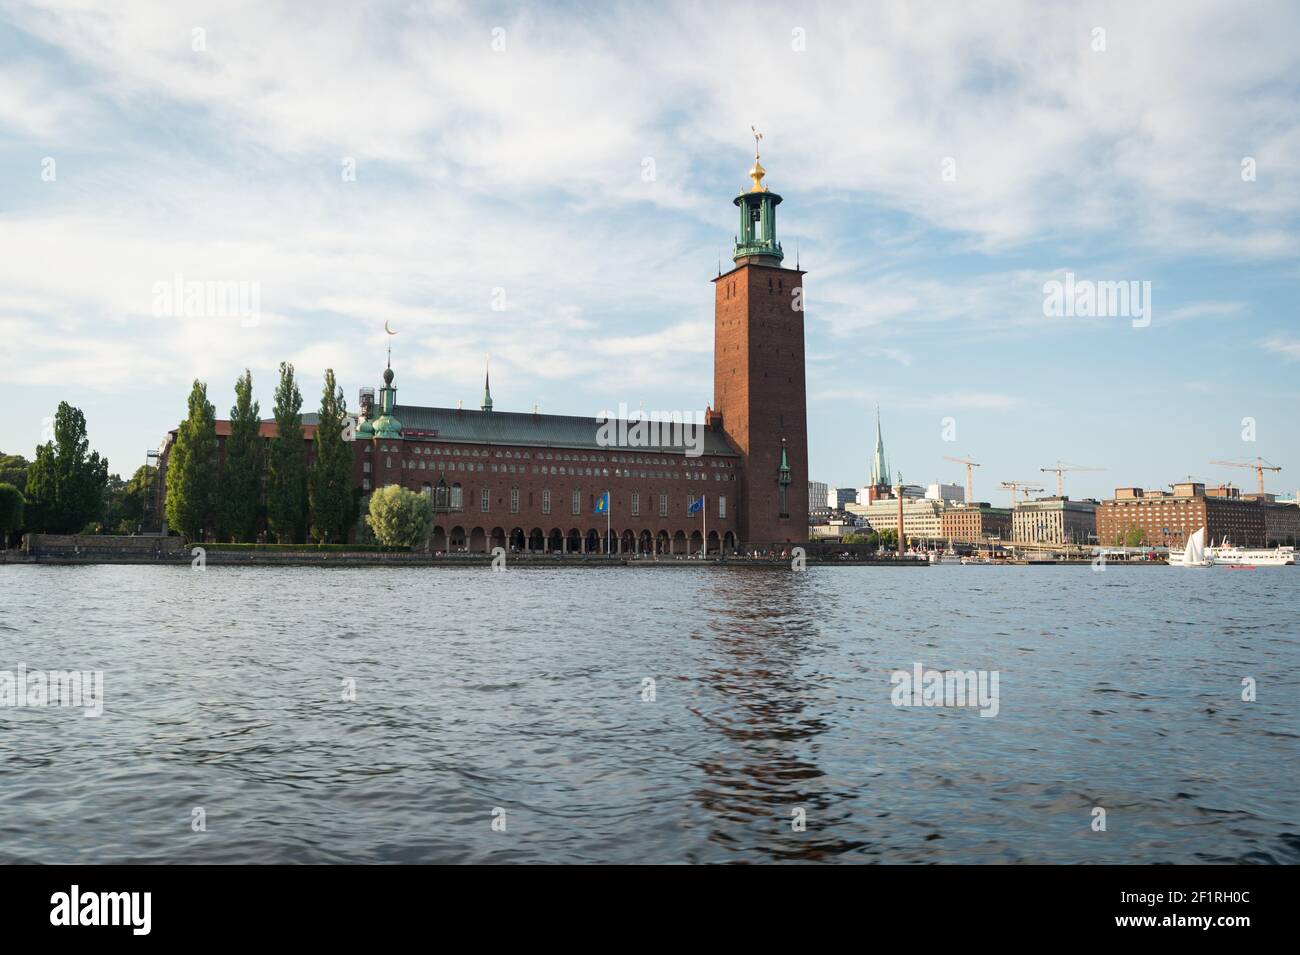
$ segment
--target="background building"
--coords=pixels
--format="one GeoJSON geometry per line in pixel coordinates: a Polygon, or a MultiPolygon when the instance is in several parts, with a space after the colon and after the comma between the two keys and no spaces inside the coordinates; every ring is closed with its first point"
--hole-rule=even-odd
{"type": "Polygon", "coordinates": [[[832,506],[843,511],[847,504],[857,502],[858,498],[858,490],[853,487],[838,487],[834,489],[834,500],[832,506]]]}
{"type": "Polygon", "coordinates": [[[957,484],[934,483],[927,486],[924,493],[926,499],[941,501],[947,503],[965,502],[965,491],[964,486],[957,484]]]}
{"type": "Polygon", "coordinates": [[[1268,546],[1286,545],[1295,546],[1300,545],[1300,506],[1292,501],[1276,501],[1262,504],[1264,516],[1266,542],[1268,546]]]}
{"type": "Polygon", "coordinates": [[[822,482],[809,481],[808,484],[808,505],[809,509],[824,509],[830,506],[829,499],[829,490],[828,485],[822,482]]]}
{"type": "MultiPolygon", "coordinates": [[[[944,505],[937,501],[927,500],[922,497],[905,498],[902,505],[904,533],[907,538],[922,540],[936,540],[943,537],[941,521],[944,505]]],[[[898,500],[894,498],[876,500],[868,504],[851,504],[845,509],[850,513],[866,519],[871,528],[877,531],[897,530],[898,521],[898,500]]]]}
{"type": "Polygon", "coordinates": [[[987,503],[979,503],[944,507],[940,517],[940,536],[954,541],[979,544],[994,540],[1009,542],[1012,536],[1012,518],[1010,509],[993,507],[987,503]]]}
{"type": "Polygon", "coordinates": [[[1206,528],[1207,540],[1218,542],[1226,538],[1233,543],[1244,546],[1264,546],[1266,537],[1264,501],[1244,499],[1232,486],[1214,487],[1209,494],[1201,482],[1181,482],[1172,485],[1172,492],[1129,487],[1116,489],[1114,498],[1103,502],[1097,508],[1097,541],[1108,546],[1121,544],[1131,537],[1140,537],[1140,543],[1156,546],[1183,547],[1189,535],[1202,527],[1206,528]]]}
{"type": "Polygon", "coordinates": [[[1052,496],[1033,500],[1016,502],[1012,510],[1012,540],[1017,543],[1062,544],[1085,544],[1097,541],[1097,502],[1089,500],[1072,501],[1067,497],[1052,496]]]}

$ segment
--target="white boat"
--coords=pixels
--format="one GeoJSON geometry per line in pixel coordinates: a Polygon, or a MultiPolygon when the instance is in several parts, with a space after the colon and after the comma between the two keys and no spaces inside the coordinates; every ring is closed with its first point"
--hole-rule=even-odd
{"type": "Polygon", "coordinates": [[[1184,550],[1181,555],[1171,548],[1168,559],[1169,566],[1198,567],[1206,567],[1211,566],[1211,561],[1207,555],[1205,547],[1206,528],[1202,527],[1189,536],[1184,550]]]}
{"type": "Polygon", "coordinates": [[[1214,566],[1250,567],[1261,566],[1282,566],[1295,564],[1295,548],[1290,546],[1281,546],[1274,548],[1246,548],[1230,546],[1225,540],[1221,546],[1208,548],[1207,557],[1214,566]]]}
{"type": "Polygon", "coordinates": [[[963,563],[962,558],[958,555],[951,539],[950,539],[946,550],[941,554],[936,551],[929,551],[928,556],[930,564],[958,564],[963,563]]]}

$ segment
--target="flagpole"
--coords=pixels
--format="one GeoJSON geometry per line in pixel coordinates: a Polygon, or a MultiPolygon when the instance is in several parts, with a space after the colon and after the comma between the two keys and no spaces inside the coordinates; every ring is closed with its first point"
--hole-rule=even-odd
{"type": "Polygon", "coordinates": [[[607,557],[611,554],[610,543],[610,526],[612,503],[609,489],[606,490],[606,505],[607,523],[606,546],[607,557]]]}
{"type": "Polygon", "coordinates": [[[702,550],[702,556],[707,558],[707,510],[706,495],[701,494],[702,531],[703,543],[702,550]]]}

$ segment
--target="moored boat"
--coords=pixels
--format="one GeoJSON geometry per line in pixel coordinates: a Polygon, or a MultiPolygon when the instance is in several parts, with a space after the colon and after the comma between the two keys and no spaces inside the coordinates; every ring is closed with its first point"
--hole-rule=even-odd
{"type": "Polygon", "coordinates": [[[1295,565],[1294,546],[1281,546],[1274,548],[1246,548],[1230,546],[1225,540],[1222,546],[1208,548],[1207,557],[1213,565],[1235,567],[1233,568],[1295,565]]]}

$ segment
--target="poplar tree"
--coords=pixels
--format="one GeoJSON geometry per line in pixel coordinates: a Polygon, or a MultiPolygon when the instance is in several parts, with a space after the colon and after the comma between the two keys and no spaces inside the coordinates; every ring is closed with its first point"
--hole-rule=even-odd
{"type": "Polygon", "coordinates": [[[347,530],[353,518],[352,473],[352,443],[347,438],[349,420],[343,390],[337,386],[333,370],[327,368],[315,436],[315,463],[310,475],[311,532],[314,539],[326,543],[346,540],[347,530]]]}
{"type": "Polygon", "coordinates": [[[230,434],[227,439],[224,473],[221,489],[222,524],[225,535],[235,542],[252,541],[255,537],[258,517],[262,507],[264,466],[260,433],[260,406],[253,398],[251,373],[247,368],[235,383],[236,401],[230,412],[230,434]]]}
{"type": "Polygon", "coordinates": [[[37,447],[35,459],[28,470],[25,495],[28,501],[27,522],[32,530],[54,533],[77,533],[90,523],[98,520],[103,513],[104,494],[108,479],[108,462],[96,452],[89,452],[84,413],[65,402],[60,402],[53,421],[53,440],[37,447]]]}
{"type": "Polygon", "coordinates": [[[207,398],[206,384],[195,379],[189,396],[187,418],[179,427],[176,439],[169,453],[166,468],[166,515],[168,523],[189,541],[202,540],[206,532],[212,529],[217,507],[217,444],[214,408],[207,398]]]}
{"type": "Polygon", "coordinates": [[[301,416],[302,398],[294,377],[294,367],[283,361],[280,366],[280,379],[276,389],[274,410],[277,432],[270,445],[267,505],[269,527],[279,543],[298,543],[304,539],[307,521],[308,501],[304,443],[301,416]]]}

